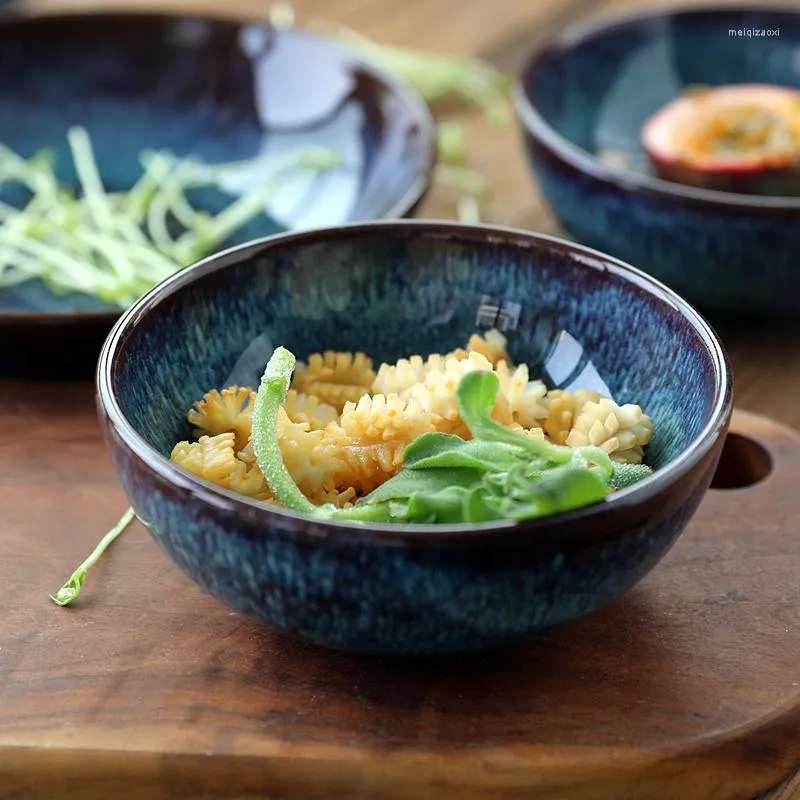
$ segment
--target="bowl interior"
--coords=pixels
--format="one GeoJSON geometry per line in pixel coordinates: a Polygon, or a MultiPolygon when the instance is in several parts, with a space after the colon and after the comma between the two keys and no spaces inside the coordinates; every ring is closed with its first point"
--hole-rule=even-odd
{"type": "MultiPolygon", "coordinates": [[[[284,188],[267,203],[267,212],[237,232],[230,243],[247,241],[285,230],[341,224],[345,221],[400,216],[410,209],[426,187],[433,156],[432,132],[426,106],[402,85],[367,66],[335,43],[299,30],[276,31],[264,23],[150,14],[91,14],[3,20],[0,26],[0,142],[27,157],[44,147],[55,152],[59,177],[75,186],[76,177],[66,138],[69,127],[80,124],[88,130],[107,191],[128,190],[141,174],[140,152],[150,149],[169,149],[179,156],[195,155],[215,164],[258,158],[253,166],[226,174],[222,191],[207,191],[193,200],[201,207],[216,212],[250,186],[266,182],[274,172],[274,157],[310,145],[337,151],[343,165],[324,174],[310,171],[283,176],[284,188]]],[[[80,295],[56,296],[33,282],[0,292],[0,311],[76,311],[98,309],[99,301],[80,295]]],[[[15,204],[25,199],[18,186],[3,184],[0,199],[15,204]]]]}
{"type": "Polygon", "coordinates": [[[568,141],[610,166],[647,175],[654,174],[640,142],[640,130],[646,118],[694,84],[714,86],[737,83],[763,83],[800,88],[800,14],[786,10],[711,9],[689,9],[667,13],[587,23],[570,30],[530,65],[523,78],[523,87],[530,102],[547,123],[568,141]]]}
{"type": "Polygon", "coordinates": [[[605,390],[620,403],[638,403],[654,418],[655,436],[646,451],[648,464],[661,468],[687,448],[711,418],[721,390],[720,364],[710,335],[702,324],[692,324],[682,302],[654,287],[650,280],[594,253],[555,240],[499,229],[493,234],[453,225],[424,226],[409,223],[392,225],[365,225],[284,237],[227,252],[169,280],[122,319],[111,354],[111,387],[123,415],[148,445],[167,457],[176,442],[191,435],[185,411],[208,390],[236,383],[255,387],[274,346],[285,345],[299,358],[324,349],[364,351],[377,362],[462,347],[471,333],[496,326],[504,330],[512,359],[529,364],[532,377],[542,377],[549,386],[605,390]]]}

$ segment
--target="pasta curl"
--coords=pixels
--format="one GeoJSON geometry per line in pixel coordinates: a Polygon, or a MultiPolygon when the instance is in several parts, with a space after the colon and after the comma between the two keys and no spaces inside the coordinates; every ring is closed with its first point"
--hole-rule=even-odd
{"type": "Polygon", "coordinates": [[[496,329],[490,329],[483,338],[480,334],[474,334],[470,336],[467,346],[468,352],[477,352],[486,357],[495,368],[503,362],[508,366],[512,366],[512,362],[506,351],[507,339],[496,329]]]}
{"type": "Polygon", "coordinates": [[[229,488],[233,491],[252,498],[265,501],[272,500],[272,494],[266,481],[259,468],[254,464],[249,464],[238,458],[229,479],[229,488]]]}
{"type": "Polygon", "coordinates": [[[339,484],[353,487],[359,495],[366,495],[399,472],[403,465],[404,443],[387,441],[387,442],[367,444],[350,444],[343,447],[337,453],[345,464],[345,469],[337,476],[339,484]]]}
{"type": "Polygon", "coordinates": [[[233,386],[219,391],[211,390],[187,412],[187,419],[195,428],[194,435],[198,437],[205,435],[212,436],[228,432],[235,433],[237,450],[243,448],[250,437],[252,426],[252,416],[255,393],[251,388],[233,386]]]}
{"type": "Polygon", "coordinates": [[[609,398],[602,398],[597,401],[589,401],[583,407],[566,439],[566,445],[573,447],[591,445],[603,448],[613,459],[631,463],[640,463],[643,455],[643,448],[650,440],[653,430],[651,419],[642,410],[638,405],[628,404],[620,406],[609,398]]]}
{"type": "Polygon", "coordinates": [[[231,475],[236,468],[235,445],[235,436],[233,432],[225,432],[214,436],[202,435],[197,442],[191,443],[184,441],[177,443],[171,453],[170,459],[173,463],[202,478],[225,488],[229,488],[231,475]]]}
{"type": "Polygon", "coordinates": [[[431,366],[422,382],[412,387],[410,395],[425,411],[451,423],[460,419],[455,393],[456,387],[463,376],[469,372],[478,370],[485,371],[493,371],[492,365],[487,358],[479,353],[473,352],[466,359],[448,358],[435,366],[431,366]]]}
{"type": "Polygon", "coordinates": [[[318,491],[327,492],[337,489],[337,476],[346,468],[338,453],[338,449],[325,441],[325,432],[320,430],[311,430],[308,423],[298,423],[291,420],[285,410],[281,408],[278,413],[278,442],[286,468],[302,492],[311,499],[318,491]]]}
{"type": "MultiPolygon", "coordinates": [[[[372,392],[387,395],[396,394],[403,400],[408,399],[411,391],[416,385],[422,383],[429,372],[440,368],[447,358],[438,354],[433,354],[424,360],[420,355],[414,355],[407,359],[400,359],[394,365],[386,364],[381,364],[371,387],[372,392]]],[[[465,357],[468,355],[466,351],[462,351],[465,357]]]]}
{"type": "Polygon", "coordinates": [[[369,443],[391,440],[408,444],[423,433],[435,431],[435,416],[424,409],[416,399],[402,400],[395,394],[388,395],[376,394],[363,396],[357,403],[346,403],[341,416],[340,425],[345,434],[354,440],[369,443]]]}
{"type": "Polygon", "coordinates": [[[565,444],[575,420],[587,402],[592,401],[598,401],[600,397],[599,393],[589,390],[578,390],[574,392],[568,392],[560,390],[552,390],[545,395],[544,402],[548,412],[543,427],[549,439],[556,444],[561,445],[565,444]]]}
{"type": "Polygon", "coordinates": [[[369,393],[377,374],[372,370],[372,360],[362,353],[330,351],[310,355],[307,363],[297,362],[293,380],[293,388],[302,393],[316,396],[320,401],[333,407],[340,413],[346,401],[357,402],[360,397],[369,393]]]}
{"type": "Polygon", "coordinates": [[[513,422],[508,427],[512,430],[526,434],[534,438],[542,440],[546,439],[544,430],[540,427],[525,428],[517,422],[513,422]]]}
{"type": "MultiPolygon", "coordinates": [[[[305,496],[313,502],[323,502],[332,493],[338,493],[337,476],[346,471],[346,466],[338,454],[340,446],[326,438],[326,432],[321,430],[312,430],[307,422],[294,422],[282,407],[278,412],[277,428],[278,432],[278,443],[285,467],[305,496]]],[[[265,480],[257,464],[251,440],[236,456],[246,467],[253,487],[259,490],[257,475],[268,490],[265,480]]]]}
{"type": "Polygon", "coordinates": [[[358,495],[355,490],[352,486],[343,490],[321,491],[317,493],[310,499],[317,504],[321,505],[329,503],[339,508],[348,508],[353,506],[358,495]]]}
{"type": "Polygon", "coordinates": [[[307,422],[312,430],[319,430],[323,429],[332,422],[337,420],[339,415],[335,407],[322,402],[316,396],[298,392],[293,389],[289,389],[283,405],[289,418],[294,422],[307,422]]]}
{"type": "Polygon", "coordinates": [[[505,351],[506,339],[499,331],[492,329],[483,337],[475,333],[470,337],[466,348],[456,348],[445,355],[431,354],[425,359],[418,355],[413,355],[408,358],[401,358],[394,364],[381,363],[371,387],[372,392],[388,395],[396,394],[403,400],[407,399],[415,385],[422,383],[431,372],[444,372],[446,362],[452,359],[459,361],[469,360],[472,352],[482,356],[494,367],[502,361],[511,366],[511,360],[505,351]]]}
{"type": "Polygon", "coordinates": [[[497,364],[496,372],[500,386],[499,403],[506,413],[501,417],[500,409],[495,409],[495,418],[503,424],[519,423],[524,428],[538,427],[547,419],[548,409],[545,400],[547,389],[543,382],[538,380],[530,381],[528,367],[524,364],[512,369],[506,361],[501,361],[497,364]]]}

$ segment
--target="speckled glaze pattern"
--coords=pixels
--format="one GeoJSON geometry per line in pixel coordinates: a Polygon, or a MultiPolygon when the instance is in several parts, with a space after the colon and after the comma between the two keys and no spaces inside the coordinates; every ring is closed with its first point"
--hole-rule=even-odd
{"type": "Polygon", "coordinates": [[[98,371],[99,405],[111,456],[135,510],[164,550],[204,589],[234,607],[323,646],[382,654],[443,654],[487,649],[518,642],[543,629],[583,615],[619,596],[650,570],[678,538],[711,481],[730,414],[730,376],[726,358],[713,334],[684,304],[629,268],[563,242],[514,231],[432,223],[407,222],[356,226],[265,240],[205,261],[152,292],[122,318],[105,344],[98,371]],[[591,361],[619,402],[640,402],[653,417],[656,431],[647,459],[661,471],[643,485],[592,508],[526,524],[456,528],[355,527],[320,522],[250,502],[191,477],[167,462],[174,443],[191,435],[184,411],[211,387],[221,388],[243,351],[260,335],[289,348],[299,357],[324,348],[365,350],[378,361],[453,348],[476,330],[476,313],[485,294],[521,306],[517,328],[506,332],[512,357],[542,372],[560,332],[568,331],[583,348],[576,372],[591,361]]]}
{"type": "MultiPolygon", "coordinates": [[[[77,181],[66,137],[70,125],[81,125],[88,129],[106,190],[128,190],[141,175],[140,153],[149,149],[167,149],[181,156],[193,155],[215,164],[261,158],[247,175],[229,178],[226,191],[196,192],[191,199],[201,208],[217,212],[251,184],[269,180],[271,168],[259,166],[299,148],[316,147],[336,151],[344,164],[313,177],[309,172],[281,175],[289,185],[270,201],[269,209],[234,234],[229,245],[280,232],[409,214],[428,186],[435,155],[435,135],[427,106],[409,89],[334,42],[300,30],[274,30],[265,23],[185,16],[111,13],[0,19],[0,141],[26,157],[45,147],[54,152],[60,179],[75,186],[77,181]]],[[[94,366],[101,344],[121,310],[80,294],[57,296],[37,281],[0,291],[0,374],[27,377],[45,360],[54,332],[63,339],[67,373],[94,366]]],[[[26,200],[19,187],[7,184],[0,188],[0,200],[17,204],[26,200]]]]}
{"type": "Polygon", "coordinates": [[[638,138],[644,120],[688,86],[700,84],[769,83],[800,88],[800,64],[795,56],[800,45],[800,13],[754,6],[752,10],[697,9],[639,14],[574,26],[535,55],[522,73],[517,105],[532,174],[562,225],[581,242],[635,264],[705,310],[758,316],[795,313],[800,307],[796,276],[796,254],[800,248],[800,197],[766,198],[689,189],[653,178],[638,138]],[[605,167],[599,159],[604,150],[613,150],[625,159],[629,167],[622,171],[605,167]],[[780,36],[751,38],[728,33],[748,29],[779,31],[780,36]]]}

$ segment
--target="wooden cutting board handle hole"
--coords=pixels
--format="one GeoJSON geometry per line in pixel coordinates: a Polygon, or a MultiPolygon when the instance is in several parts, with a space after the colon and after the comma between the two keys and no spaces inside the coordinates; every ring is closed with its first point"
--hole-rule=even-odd
{"type": "Polygon", "coordinates": [[[742,489],[754,486],[768,477],[773,470],[773,458],[769,451],[755,439],[737,432],[731,432],[727,434],[717,469],[711,484],[711,488],[721,490],[742,489]]]}

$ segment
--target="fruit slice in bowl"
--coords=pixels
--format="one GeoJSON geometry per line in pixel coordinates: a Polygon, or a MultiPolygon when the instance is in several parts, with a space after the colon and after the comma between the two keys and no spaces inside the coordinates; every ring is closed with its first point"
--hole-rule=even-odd
{"type": "Polygon", "coordinates": [[[642,144],[660,178],[678,183],[704,188],[745,194],[788,195],[800,194],[800,90],[765,84],[736,84],[727,86],[699,88],[688,90],[647,119],[642,128],[642,144]]]}

